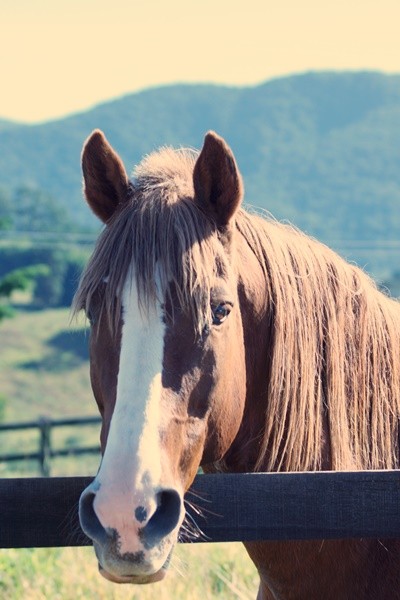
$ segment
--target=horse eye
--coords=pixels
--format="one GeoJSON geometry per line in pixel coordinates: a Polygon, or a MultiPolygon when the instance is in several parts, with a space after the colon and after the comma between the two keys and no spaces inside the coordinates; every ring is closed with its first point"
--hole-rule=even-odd
{"type": "Polygon", "coordinates": [[[92,306],[88,306],[85,310],[86,317],[89,322],[90,326],[92,327],[96,324],[97,318],[97,312],[95,308],[91,305],[92,306]]]}
{"type": "Polygon", "coordinates": [[[212,306],[213,322],[214,325],[219,325],[224,322],[230,313],[232,306],[226,303],[220,303],[219,305],[214,308],[212,306]]]}

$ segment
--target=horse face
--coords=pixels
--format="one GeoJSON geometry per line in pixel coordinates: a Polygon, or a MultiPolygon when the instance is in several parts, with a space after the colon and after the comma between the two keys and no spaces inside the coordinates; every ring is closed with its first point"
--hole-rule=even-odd
{"type": "Polygon", "coordinates": [[[216,281],[210,299],[213,321],[201,337],[196,333],[193,322],[178,306],[171,307],[172,293],[162,308],[143,317],[139,308],[136,288],[132,280],[128,280],[123,291],[121,323],[117,337],[113,335],[104,316],[93,323],[90,346],[92,387],[103,418],[101,439],[103,458],[96,478],[81,498],[81,522],[88,535],[93,539],[102,573],[111,580],[140,582],[162,577],[184,516],[183,494],[191,484],[200,464],[212,463],[221,459],[236,435],[243,409],[242,402],[245,392],[245,380],[243,374],[243,350],[240,314],[235,289],[225,281],[216,281]]]}
{"type": "MultiPolygon", "coordinates": [[[[200,464],[215,463],[223,457],[238,431],[243,410],[245,387],[243,337],[235,274],[229,258],[220,256],[228,266],[212,281],[209,302],[211,321],[200,334],[190,314],[179,300],[174,284],[168,282],[165,290],[156,280],[158,303],[146,313],[141,310],[134,269],[130,269],[121,293],[121,311],[117,333],[112,331],[105,311],[96,311],[96,304],[102,305],[101,289],[92,303],[90,355],[92,388],[103,419],[101,438],[103,459],[95,480],[83,493],[80,502],[80,517],[82,528],[93,541],[101,573],[114,582],[151,582],[163,578],[185,514],[183,497],[193,480],[200,464]]],[[[218,170],[218,156],[230,174],[233,159],[226,157],[226,147],[214,136],[204,148],[196,164],[194,175],[196,201],[202,203],[202,210],[209,208],[218,227],[221,252],[228,255],[232,249],[229,221],[234,211],[230,194],[224,200],[226,211],[215,199],[213,177],[208,162],[218,170]]],[[[97,154],[113,161],[102,171],[117,174],[118,184],[96,185],[96,197],[113,188],[116,198],[125,185],[121,178],[121,162],[116,162],[108,145],[97,154]]],[[[111,210],[104,194],[94,211],[107,217],[111,210]]],[[[86,183],[100,165],[92,161],[86,183]]],[[[96,136],[95,144],[106,144],[96,136]]],[[[87,154],[95,152],[92,147],[87,149],[87,154]]]]}

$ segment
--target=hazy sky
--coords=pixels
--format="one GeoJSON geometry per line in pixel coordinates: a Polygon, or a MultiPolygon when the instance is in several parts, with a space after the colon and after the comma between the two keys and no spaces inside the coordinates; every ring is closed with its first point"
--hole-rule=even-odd
{"type": "Polygon", "coordinates": [[[212,82],[230,84],[254,84],[277,76],[310,70],[331,69],[374,69],[400,73],[400,0],[147,0],[0,0],[0,117],[26,121],[39,121],[86,109],[100,102],[150,86],[179,82],[212,82]]]}

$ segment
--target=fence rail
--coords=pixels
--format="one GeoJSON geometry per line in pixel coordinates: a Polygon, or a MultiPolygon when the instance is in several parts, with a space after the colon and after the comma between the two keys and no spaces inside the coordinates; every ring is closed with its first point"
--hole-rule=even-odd
{"type": "Polygon", "coordinates": [[[77,456],[85,454],[95,454],[99,453],[100,449],[99,445],[93,446],[58,448],[53,448],[51,432],[53,428],[72,427],[79,427],[91,425],[99,425],[102,419],[98,416],[91,416],[75,418],[55,419],[43,417],[35,421],[16,423],[0,424],[0,432],[37,429],[39,433],[37,452],[24,452],[0,454],[0,462],[11,462],[29,460],[38,460],[41,476],[48,477],[50,474],[51,459],[56,457],[77,456]]]}
{"type": "MultiPolygon", "coordinates": [[[[237,541],[354,538],[400,538],[400,471],[365,471],[361,472],[338,472],[198,475],[186,496],[189,519],[196,522],[202,534],[187,541],[237,541]]],[[[63,478],[0,479],[0,548],[83,546],[91,543],[79,528],[77,509],[80,494],[93,478],[87,477],[63,478]]]]}

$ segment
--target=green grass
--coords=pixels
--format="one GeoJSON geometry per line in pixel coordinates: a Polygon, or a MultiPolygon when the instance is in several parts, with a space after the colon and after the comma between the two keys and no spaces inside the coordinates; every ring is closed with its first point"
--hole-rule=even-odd
{"type": "MultiPolygon", "coordinates": [[[[15,600],[112,600],[208,600],[255,599],[259,580],[254,567],[241,544],[183,544],[176,548],[168,576],[164,581],[148,586],[115,585],[105,580],[98,573],[96,559],[92,548],[22,549],[0,550],[0,599],[15,600]]],[[[64,309],[39,312],[23,310],[14,318],[0,323],[0,392],[7,398],[5,421],[23,421],[35,419],[43,415],[55,418],[95,414],[97,411],[90,387],[88,362],[86,355],[87,338],[69,325],[69,311],[64,309]]],[[[51,467],[53,476],[93,475],[98,468],[99,457],[85,456],[78,459],[53,459],[51,467]]],[[[37,432],[0,433],[0,452],[37,450],[37,432]]],[[[98,440],[99,432],[97,427],[53,431],[54,446],[63,446],[73,443],[95,444],[98,440]]],[[[0,463],[0,477],[37,476],[37,463],[0,463]]]]}
{"type": "Polygon", "coordinates": [[[83,357],[87,346],[87,339],[82,328],[71,327],[69,312],[66,308],[42,311],[20,311],[15,318],[6,320],[0,323],[0,391],[7,398],[6,421],[34,419],[42,415],[50,415],[54,417],[94,414],[96,410],[90,387],[88,363],[83,357]]]}
{"type": "Polygon", "coordinates": [[[230,600],[234,599],[255,600],[258,584],[255,569],[242,546],[238,544],[195,544],[193,545],[180,545],[176,548],[169,573],[163,581],[155,584],[141,586],[112,584],[99,575],[93,550],[88,548],[1,550],[0,555],[0,597],[10,600],[147,600],[156,598],[160,600],[230,600]]]}

